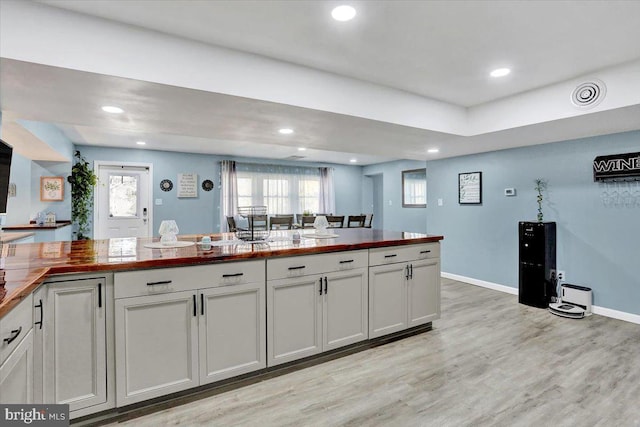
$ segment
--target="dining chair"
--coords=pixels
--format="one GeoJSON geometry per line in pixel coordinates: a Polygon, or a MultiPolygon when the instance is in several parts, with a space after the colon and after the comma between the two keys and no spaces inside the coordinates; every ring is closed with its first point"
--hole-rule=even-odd
{"type": "Polygon", "coordinates": [[[302,228],[313,228],[313,225],[316,218],[315,216],[306,216],[306,215],[301,217],[301,224],[302,228]]]}
{"type": "Polygon", "coordinates": [[[372,228],[373,214],[373,213],[369,214],[362,214],[360,215],[365,215],[365,222],[364,227],[367,228],[372,228]]]}
{"type": "Polygon", "coordinates": [[[248,217],[249,223],[249,228],[255,230],[268,230],[268,222],[267,215],[252,215],[248,217]]]}
{"type": "Polygon", "coordinates": [[[350,215],[348,216],[347,227],[350,228],[359,228],[364,227],[366,215],[350,215]]]}
{"type": "Polygon", "coordinates": [[[327,221],[329,224],[329,228],[343,228],[345,216],[339,216],[327,215],[326,217],[327,221]]]}
{"type": "Polygon", "coordinates": [[[278,215],[270,217],[270,225],[269,230],[278,229],[285,229],[289,230],[292,229],[293,223],[293,215],[279,216],[278,215]]]}
{"type": "Polygon", "coordinates": [[[228,231],[231,232],[236,232],[237,230],[236,224],[235,220],[233,216],[227,216],[226,219],[227,219],[228,231]]]}

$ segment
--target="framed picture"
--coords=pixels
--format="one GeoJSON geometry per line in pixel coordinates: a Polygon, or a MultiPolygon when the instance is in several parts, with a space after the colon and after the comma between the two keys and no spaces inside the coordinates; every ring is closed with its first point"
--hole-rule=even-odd
{"type": "Polygon", "coordinates": [[[40,201],[62,201],[64,198],[64,177],[40,177],[40,201]]]}
{"type": "Polygon", "coordinates": [[[458,173],[459,204],[482,204],[482,172],[470,172],[468,173],[458,173]]]}

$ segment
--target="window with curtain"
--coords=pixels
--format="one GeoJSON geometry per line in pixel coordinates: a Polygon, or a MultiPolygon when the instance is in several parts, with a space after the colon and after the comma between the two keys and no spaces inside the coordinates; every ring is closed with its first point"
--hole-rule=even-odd
{"type": "MultiPolygon", "coordinates": [[[[266,205],[269,215],[302,213],[306,211],[314,213],[319,212],[322,197],[321,196],[321,168],[237,163],[238,206],[266,205]]],[[[330,198],[334,198],[332,193],[330,198]]]]}

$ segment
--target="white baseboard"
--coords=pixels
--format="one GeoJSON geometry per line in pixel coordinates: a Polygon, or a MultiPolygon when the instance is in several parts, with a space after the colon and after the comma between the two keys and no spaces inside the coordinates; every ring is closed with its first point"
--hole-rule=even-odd
{"type": "MultiPolygon", "coordinates": [[[[459,281],[486,288],[515,295],[518,295],[518,289],[511,287],[460,275],[445,272],[441,272],[441,277],[459,281]]],[[[640,324],[640,315],[620,311],[604,307],[597,306],[593,305],[592,308],[592,313],[637,324],[640,324]]]]}
{"type": "Polygon", "coordinates": [[[490,282],[463,276],[450,273],[442,272],[441,277],[459,281],[495,290],[515,295],[519,294],[518,293],[518,289],[511,287],[490,282]]]}

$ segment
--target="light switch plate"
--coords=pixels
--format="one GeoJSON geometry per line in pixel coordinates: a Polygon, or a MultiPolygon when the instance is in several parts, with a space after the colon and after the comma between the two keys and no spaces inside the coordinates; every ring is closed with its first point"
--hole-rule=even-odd
{"type": "Polygon", "coordinates": [[[155,205],[158,206],[162,205],[163,203],[163,199],[159,198],[155,199],[155,205]]]}
{"type": "Polygon", "coordinates": [[[516,194],[516,189],[514,188],[505,188],[504,191],[504,195],[507,196],[515,196],[516,194]]]}
{"type": "Polygon", "coordinates": [[[443,206],[443,199],[441,198],[440,197],[437,201],[437,205],[439,206],[443,206]]]}

